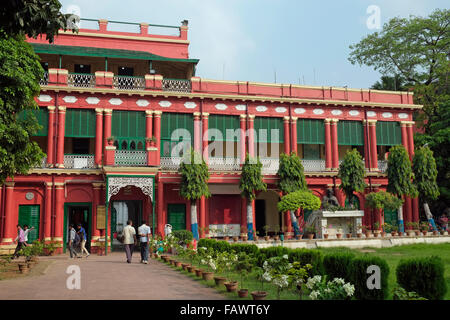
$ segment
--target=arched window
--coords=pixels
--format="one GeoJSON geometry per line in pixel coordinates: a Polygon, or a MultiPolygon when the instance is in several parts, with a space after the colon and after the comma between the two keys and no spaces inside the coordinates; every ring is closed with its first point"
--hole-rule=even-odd
{"type": "Polygon", "coordinates": [[[143,150],[144,149],[143,144],[141,141],[139,143],[138,141],[137,149],[139,150],[143,150]]]}
{"type": "Polygon", "coordinates": [[[127,142],[125,141],[123,141],[121,145],[121,150],[127,150],[128,148],[127,142]]]}
{"type": "Polygon", "coordinates": [[[130,146],[130,150],[136,150],[136,145],[135,141],[131,141],[130,146]]]}

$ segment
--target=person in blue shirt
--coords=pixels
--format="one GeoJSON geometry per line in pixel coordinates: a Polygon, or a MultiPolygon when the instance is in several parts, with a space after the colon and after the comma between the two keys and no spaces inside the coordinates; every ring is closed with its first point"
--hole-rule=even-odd
{"type": "Polygon", "coordinates": [[[86,233],[85,229],[80,225],[82,224],[78,224],[78,233],[80,237],[81,241],[80,246],[80,257],[79,255],[80,259],[85,251],[86,255],[86,259],[90,254],[86,248],[85,247],[86,242],[87,240],[86,233]]]}

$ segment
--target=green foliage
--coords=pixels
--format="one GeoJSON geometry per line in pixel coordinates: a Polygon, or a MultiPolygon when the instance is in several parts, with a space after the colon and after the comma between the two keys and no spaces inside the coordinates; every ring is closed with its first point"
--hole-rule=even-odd
{"type": "Polygon", "coordinates": [[[177,230],[172,232],[172,236],[177,239],[179,244],[186,244],[190,243],[193,239],[193,235],[191,231],[187,230],[177,230]]]}
{"type": "Polygon", "coordinates": [[[402,200],[387,192],[383,191],[380,191],[376,192],[372,192],[366,195],[366,199],[365,203],[368,208],[375,209],[379,209],[396,210],[401,206],[403,202],[402,200]]]}
{"type": "Polygon", "coordinates": [[[425,298],[421,297],[415,292],[409,292],[404,289],[401,287],[396,287],[393,292],[393,300],[428,300],[425,298]]]}
{"type": "Polygon", "coordinates": [[[282,153],[280,157],[280,161],[279,168],[277,174],[279,178],[278,187],[283,193],[289,193],[301,190],[307,190],[307,185],[304,173],[304,169],[301,160],[294,152],[289,155],[282,153]]]}
{"type": "Polygon", "coordinates": [[[338,177],[341,179],[341,183],[339,187],[342,190],[346,193],[347,199],[349,199],[349,203],[351,203],[351,200],[354,196],[354,192],[363,192],[366,186],[364,179],[365,174],[365,170],[364,163],[360,154],[356,149],[354,149],[347,153],[339,167],[338,177]]]}
{"type": "Polygon", "coordinates": [[[381,76],[381,77],[380,81],[378,81],[370,88],[373,89],[378,90],[399,91],[407,91],[409,86],[405,83],[405,79],[401,76],[397,74],[393,77],[389,76],[381,76]]]}
{"type": "Polygon", "coordinates": [[[179,172],[181,176],[180,190],[179,192],[182,198],[192,201],[195,201],[199,199],[203,196],[208,198],[212,194],[210,194],[208,185],[209,173],[208,168],[205,162],[198,153],[191,149],[191,151],[187,154],[185,158],[180,165],[179,172]]]}
{"type": "Polygon", "coordinates": [[[403,145],[399,145],[391,148],[388,158],[388,165],[387,172],[388,182],[387,191],[396,195],[400,197],[404,195],[413,197],[413,198],[418,196],[416,187],[412,184],[412,180],[414,176],[412,169],[410,160],[406,150],[403,145]]]}
{"type": "Polygon", "coordinates": [[[257,246],[253,244],[237,243],[235,244],[231,244],[231,250],[239,254],[240,253],[244,253],[248,255],[256,255],[258,251],[258,247],[257,246]]]}
{"type": "Polygon", "coordinates": [[[239,188],[240,188],[242,197],[243,197],[251,201],[255,199],[257,191],[267,191],[267,185],[263,182],[262,169],[262,165],[259,158],[251,158],[247,153],[246,157],[245,162],[242,168],[241,179],[240,177],[239,188]]]}
{"type": "Polygon", "coordinates": [[[289,261],[294,262],[299,262],[302,266],[309,265],[313,266],[309,272],[312,276],[316,275],[320,275],[324,274],[323,257],[322,252],[318,250],[312,249],[307,249],[298,248],[294,249],[289,249],[288,252],[289,261]]]}
{"type": "Polygon", "coordinates": [[[413,291],[426,298],[435,300],[442,299],[445,295],[447,290],[446,281],[444,275],[444,264],[440,257],[434,256],[429,257],[409,259],[405,260],[402,259],[399,263],[396,270],[397,281],[401,287],[408,291],[413,291]]]}
{"type": "Polygon", "coordinates": [[[317,196],[313,195],[311,191],[307,190],[302,190],[290,193],[282,197],[281,201],[277,205],[279,212],[285,212],[291,210],[296,210],[300,208],[307,210],[318,210],[321,205],[321,201],[317,196]]]}
{"type": "Polygon", "coordinates": [[[423,198],[425,202],[428,201],[437,199],[439,195],[439,189],[436,182],[437,174],[436,164],[435,160],[433,156],[433,152],[427,147],[421,147],[416,150],[413,158],[413,162],[412,167],[414,174],[414,183],[416,184],[419,194],[423,198]]]}
{"type": "Polygon", "coordinates": [[[389,293],[388,286],[389,266],[385,260],[376,256],[364,255],[365,256],[354,258],[352,261],[350,267],[351,272],[350,273],[351,283],[355,285],[355,295],[356,299],[361,300],[385,300],[388,296],[389,293]],[[369,289],[367,285],[367,281],[369,276],[367,272],[367,268],[372,265],[376,265],[380,268],[381,276],[380,283],[381,289],[369,289]]]}
{"type": "Polygon", "coordinates": [[[26,35],[32,38],[37,38],[40,34],[45,34],[48,41],[53,42],[54,37],[61,28],[65,30],[73,28],[75,32],[78,29],[74,25],[74,17],[71,18],[71,14],[62,14],[60,11],[62,4],[57,0],[3,0],[0,9],[0,29],[10,35],[26,35]]]}
{"type": "Polygon", "coordinates": [[[41,150],[36,142],[31,142],[30,137],[40,129],[36,118],[32,115],[25,120],[19,120],[18,115],[21,111],[36,109],[37,105],[33,98],[39,94],[39,81],[43,74],[43,70],[39,62],[39,58],[34,52],[30,44],[26,43],[23,36],[0,36],[0,185],[2,185],[7,177],[12,177],[16,174],[27,174],[29,169],[40,164],[45,155],[41,150]]]}
{"type": "Polygon", "coordinates": [[[353,253],[347,252],[336,252],[338,253],[333,253],[325,255],[323,259],[323,266],[329,281],[335,278],[343,278],[346,282],[350,281],[351,277],[351,263],[355,256],[353,253]]]}
{"type": "Polygon", "coordinates": [[[258,265],[261,267],[264,262],[265,261],[272,257],[281,256],[287,254],[288,254],[289,250],[288,248],[279,246],[274,247],[260,248],[258,252],[257,261],[258,265]]]}

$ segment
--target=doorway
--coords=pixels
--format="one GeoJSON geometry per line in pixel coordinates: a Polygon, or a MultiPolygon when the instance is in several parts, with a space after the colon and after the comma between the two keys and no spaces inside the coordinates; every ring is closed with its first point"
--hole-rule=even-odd
{"type": "Polygon", "coordinates": [[[91,217],[92,209],[92,203],[64,203],[64,242],[63,247],[65,252],[68,241],[68,229],[70,224],[73,224],[75,228],[79,223],[85,229],[87,238],[86,245],[87,250],[90,251],[91,247],[91,225],[92,215],[91,217]]]}
{"type": "Polygon", "coordinates": [[[265,231],[264,227],[266,224],[266,211],[265,200],[263,199],[259,199],[261,200],[256,199],[255,202],[255,216],[256,224],[255,228],[256,230],[256,234],[260,236],[264,236],[265,235],[265,231]]]}
{"type": "Polygon", "coordinates": [[[172,225],[172,231],[181,230],[186,230],[186,208],[185,204],[168,204],[168,220],[167,218],[168,224],[172,225]]]}
{"type": "MultiPolygon", "coordinates": [[[[123,229],[127,224],[127,221],[130,220],[134,223],[132,225],[135,229],[137,233],[139,227],[142,223],[142,216],[143,200],[128,200],[122,201],[111,201],[111,231],[113,235],[112,240],[112,250],[123,250],[123,244],[117,240],[117,234],[122,233],[123,229]]],[[[135,246],[135,250],[137,250],[139,246],[135,246]]]]}

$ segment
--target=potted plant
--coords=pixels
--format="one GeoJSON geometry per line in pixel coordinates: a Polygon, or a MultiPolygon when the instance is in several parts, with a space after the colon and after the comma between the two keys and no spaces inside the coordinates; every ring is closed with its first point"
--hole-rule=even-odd
{"type": "Polygon", "coordinates": [[[270,227],[269,225],[265,225],[263,228],[265,233],[264,239],[266,240],[264,241],[269,241],[270,239],[270,237],[268,235],[269,229],[270,231],[270,227]]]}
{"type": "Polygon", "coordinates": [[[111,136],[106,139],[108,143],[109,146],[112,146],[114,144],[115,138],[114,136],[111,136]]]}
{"type": "Polygon", "coordinates": [[[367,226],[363,225],[362,228],[364,234],[365,232],[366,238],[372,237],[371,236],[371,231],[370,226],[367,226]]]}
{"type": "Polygon", "coordinates": [[[270,275],[266,274],[263,268],[259,267],[256,267],[256,278],[260,281],[261,285],[261,289],[259,291],[255,291],[251,292],[251,293],[253,300],[264,300],[267,295],[267,294],[266,290],[265,292],[263,286],[265,281],[269,281],[271,280],[270,275]]]}
{"type": "Polygon", "coordinates": [[[397,236],[398,228],[398,226],[396,225],[391,225],[391,235],[393,236],[397,236]]]}
{"type": "MultiPolygon", "coordinates": [[[[259,239],[259,232],[255,229],[253,230],[254,234],[254,241],[258,241],[259,239]]],[[[248,239],[248,237],[243,238],[246,239],[243,241],[247,241],[248,239]]]]}
{"type": "Polygon", "coordinates": [[[238,256],[238,260],[235,264],[235,269],[240,275],[240,290],[238,291],[238,295],[240,298],[244,298],[248,296],[248,289],[244,287],[244,280],[246,280],[248,276],[248,275],[252,270],[254,264],[254,260],[248,255],[244,252],[240,252],[238,256]]]}
{"type": "Polygon", "coordinates": [[[340,228],[338,228],[336,233],[336,237],[337,239],[341,239],[342,237],[342,229],[340,228]]]}
{"type": "Polygon", "coordinates": [[[373,233],[374,237],[378,237],[380,233],[379,227],[380,229],[380,223],[377,221],[373,223],[373,233]]]}
{"type": "Polygon", "coordinates": [[[222,230],[223,230],[224,239],[225,241],[229,241],[229,235],[230,227],[229,229],[228,225],[224,225],[222,230]]]}
{"type": "Polygon", "coordinates": [[[231,278],[231,274],[233,270],[235,270],[236,263],[238,260],[238,256],[234,253],[224,253],[224,254],[226,261],[224,265],[225,272],[227,281],[224,284],[227,290],[227,292],[236,292],[238,287],[238,281],[236,281],[231,278]]]}
{"type": "Polygon", "coordinates": [[[421,230],[423,235],[426,236],[428,232],[429,228],[429,223],[427,222],[424,222],[420,223],[420,230],[421,230]]]}
{"type": "Polygon", "coordinates": [[[348,222],[350,223],[347,223],[347,232],[346,237],[348,238],[352,238],[353,231],[354,225],[352,222],[348,222]]]}
{"type": "Polygon", "coordinates": [[[362,231],[362,227],[364,227],[360,224],[358,224],[357,227],[356,234],[358,238],[362,238],[362,232],[360,232],[360,230],[362,231]]]}
{"type": "Polygon", "coordinates": [[[274,233],[275,231],[274,240],[277,241],[278,241],[280,237],[279,238],[280,226],[278,225],[274,225],[274,233]]]}
{"type": "Polygon", "coordinates": [[[386,229],[389,229],[390,231],[389,226],[390,228],[389,224],[384,223],[384,224],[381,225],[381,234],[380,232],[382,238],[386,237],[386,229]]]}
{"type": "Polygon", "coordinates": [[[305,231],[307,235],[309,240],[313,239],[316,232],[317,232],[316,227],[315,225],[310,225],[305,227],[305,231]]]}
{"type": "Polygon", "coordinates": [[[324,239],[328,239],[329,235],[328,232],[328,228],[333,226],[329,225],[328,225],[322,228],[323,229],[322,234],[324,239]]]}

